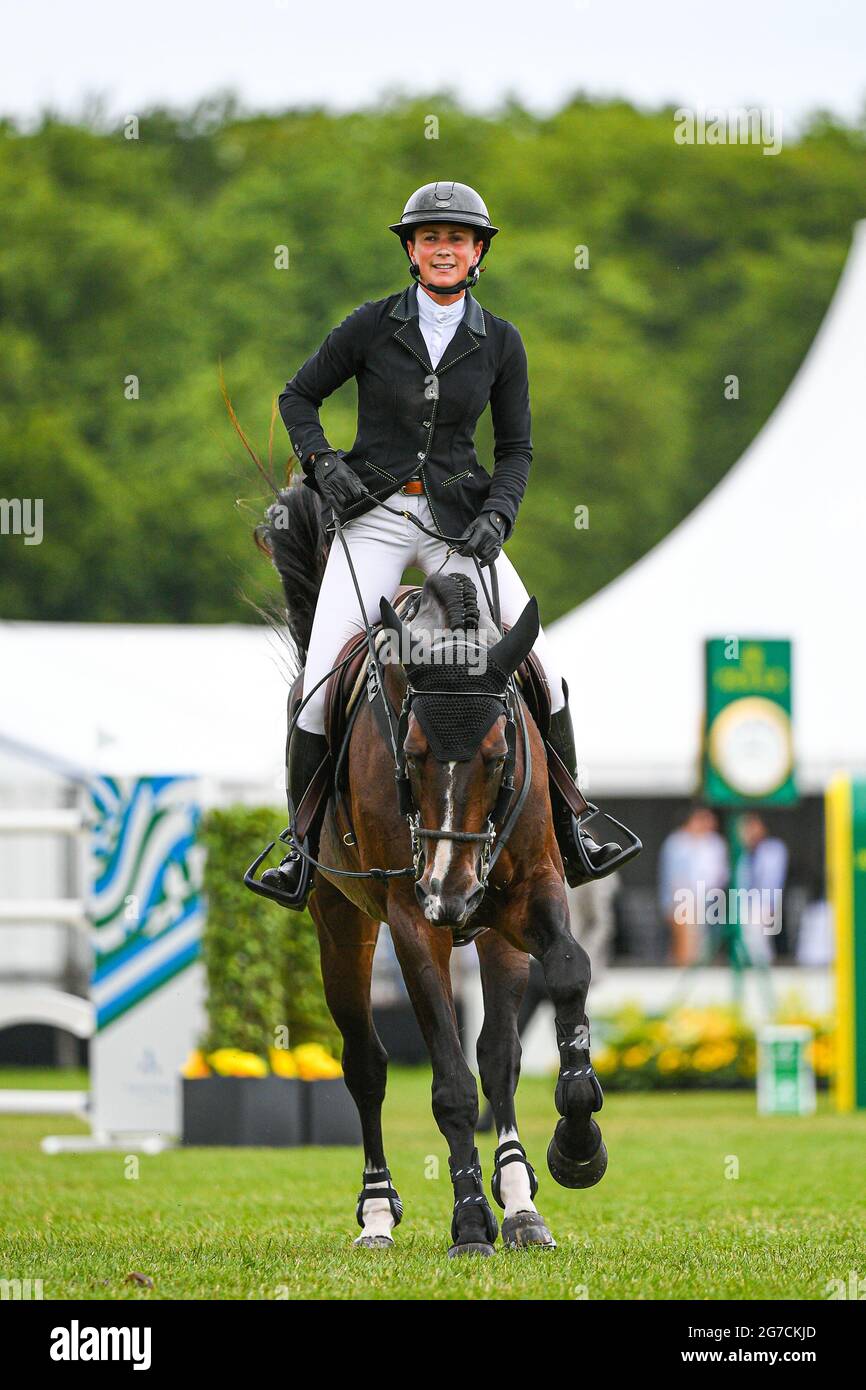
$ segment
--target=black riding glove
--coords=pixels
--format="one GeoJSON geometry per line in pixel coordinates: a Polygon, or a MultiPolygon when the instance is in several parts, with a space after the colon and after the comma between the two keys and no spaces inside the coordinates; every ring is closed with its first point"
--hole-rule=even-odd
{"type": "Polygon", "coordinates": [[[352,504],[369,495],[369,490],[353,470],[333,450],[316,455],[314,466],[314,473],[319,492],[324,501],[338,512],[343,511],[352,504]]]}
{"type": "Polygon", "coordinates": [[[501,551],[506,529],[506,520],[499,512],[483,512],[472,522],[459,539],[461,543],[457,549],[459,554],[465,556],[475,556],[482,565],[489,566],[495,561],[501,551]]]}

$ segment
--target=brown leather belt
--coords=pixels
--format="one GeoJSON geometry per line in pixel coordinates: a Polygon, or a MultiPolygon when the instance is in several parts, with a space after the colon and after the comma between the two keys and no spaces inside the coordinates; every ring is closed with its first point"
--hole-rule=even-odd
{"type": "Polygon", "coordinates": [[[423,493],[424,487],[422,479],[418,478],[412,478],[400,487],[400,492],[407,495],[417,495],[423,493]]]}

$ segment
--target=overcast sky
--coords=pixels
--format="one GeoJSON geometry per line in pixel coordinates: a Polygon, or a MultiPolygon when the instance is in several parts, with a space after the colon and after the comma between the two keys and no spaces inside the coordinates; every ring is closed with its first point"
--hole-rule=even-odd
{"type": "Polygon", "coordinates": [[[689,0],[492,0],[487,5],[447,0],[318,0],[126,0],[26,0],[5,6],[0,57],[0,111],[28,120],[47,104],[67,114],[79,114],[86,96],[102,95],[112,116],[124,116],[157,101],[182,107],[218,90],[233,89],[248,108],[272,110],[319,101],[339,110],[374,104],[379,93],[397,87],[411,93],[452,88],[471,108],[490,109],[509,91],[538,113],[547,113],[575,92],[623,96],[648,107],[668,102],[710,110],[751,103],[780,110],[789,131],[811,110],[823,106],[852,120],[866,107],[866,0],[727,0],[720,5],[689,0]]]}

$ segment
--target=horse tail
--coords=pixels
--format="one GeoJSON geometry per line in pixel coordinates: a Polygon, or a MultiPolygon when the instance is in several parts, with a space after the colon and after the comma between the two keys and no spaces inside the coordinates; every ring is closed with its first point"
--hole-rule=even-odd
{"type": "Polygon", "coordinates": [[[275,500],[267,510],[266,519],[255,528],[254,539],[259,548],[271,561],[280,576],[286,607],[286,619],[290,635],[303,662],[309,646],[314,614],[328,555],[329,541],[322,525],[319,497],[311,488],[298,484],[278,492],[275,500]]]}
{"type": "Polygon", "coordinates": [[[253,464],[275,499],[266,512],[266,520],[256,526],[253,533],[256,545],[272,562],[280,577],[286,606],[284,615],[275,612],[276,605],[253,605],[263,617],[279,628],[284,620],[302,665],[305,661],[310,640],[315,609],[327,559],[330,542],[321,522],[319,497],[309,487],[291,481],[293,464],[290,459],[286,470],[291,484],[282,490],[277,486],[274,467],[274,433],[277,416],[277,400],[272,401],[267,467],[262,461],[242,427],[229,397],[222,368],[220,364],[220,388],[230,420],[253,464]]]}

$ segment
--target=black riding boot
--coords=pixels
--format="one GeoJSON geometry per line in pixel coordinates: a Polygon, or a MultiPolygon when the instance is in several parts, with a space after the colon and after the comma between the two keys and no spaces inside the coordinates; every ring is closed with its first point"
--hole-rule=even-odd
{"type": "MultiPolygon", "coordinates": [[[[564,864],[566,880],[570,886],[576,887],[591,880],[579,856],[575,835],[579,833],[588,858],[597,872],[593,877],[602,877],[610,870],[605,867],[620,854],[620,846],[611,840],[600,846],[585,829],[578,827],[576,818],[551,778],[550,791],[555,833],[564,864]]],[[[575,781],[577,777],[577,762],[572,721],[568,704],[568,688],[564,678],[562,684],[566,702],[562,709],[551,715],[548,739],[575,781]]]]}
{"type": "MultiPolygon", "coordinates": [[[[306,790],[328,749],[327,740],[324,735],[313,733],[296,726],[292,734],[290,759],[287,778],[291,817],[293,807],[299,806],[306,790]]],[[[295,896],[300,886],[306,863],[302,856],[292,850],[281,862],[279,866],[265,871],[260,878],[262,883],[295,896]]],[[[306,852],[318,859],[319,836],[327,798],[325,798],[309,829],[302,846],[306,852]]],[[[306,905],[307,893],[293,906],[300,910],[306,905]]]]}

